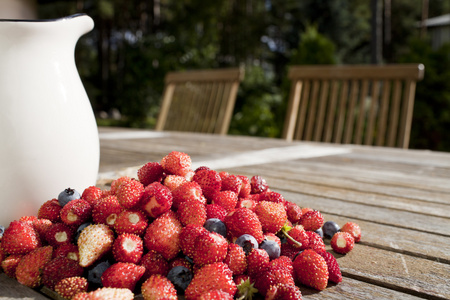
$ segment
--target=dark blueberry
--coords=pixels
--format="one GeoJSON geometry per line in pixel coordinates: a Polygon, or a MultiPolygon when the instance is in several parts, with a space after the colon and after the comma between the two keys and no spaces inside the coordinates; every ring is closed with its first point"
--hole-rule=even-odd
{"type": "Polygon", "coordinates": [[[173,284],[178,292],[183,293],[185,293],[184,292],[191,281],[193,277],[193,273],[187,268],[183,266],[176,266],[170,270],[167,275],[167,277],[173,284]]]}
{"type": "Polygon", "coordinates": [[[324,237],[322,228],[320,228],[314,232],[317,233],[322,239],[324,237]]]}
{"type": "Polygon", "coordinates": [[[108,261],[102,261],[96,265],[91,269],[88,272],[87,281],[88,279],[89,284],[97,285],[101,286],[102,285],[101,281],[101,277],[104,271],[111,266],[110,262],[108,261]]]}
{"type": "Polygon", "coordinates": [[[324,223],[322,227],[323,232],[323,236],[326,238],[332,238],[335,233],[339,231],[340,231],[340,226],[336,223],[333,221],[328,221],[324,223]]]}
{"type": "Polygon", "coordinates": [[[264,240],[259,246],[260,249],[263,249],[268,253],[269,257],[271,260],[279,257],[281,252],[280,245],[279,247],[278,243],[272,240],[264,240]]]}
{"type": "Polygon", "coordinates": [[[91,222],[86,222],[88,223],[84,223],[79,226],[76,232],[74,240],[74,243],[77,244],[78,239],[83,229],[87,227],[88,226],[94,224],[91,222]]]}
{"type": "Polygon", "coordinates": [[[204,228],[211,232],[216,232],[220,234],[226,238],[227,236],[227,229],[225,224],[220,220],[216,218],[211,218],[205,221],[204,228]]]}
{"type": "Polygon", "coordinates": [[[81,198],[81,194],[77,191],[76,190],[71,188],[67,188],[58,195],[58,201],[61,207],[65,206],[66,204],[72,200],[79,199],[81,198]]]}
{"type": "Polygon", "coordinates": [[[5,229],[5,227],[1,225],[0,226],[0,241],[4,233],[5,229]]]}
{"type": "Polygon", "coordinates": [[[252,250],[253,249],[258,249],[258,243],[255,238],[251,235],[247,234],[244,234],[242,235],[236,239],[235,244],[236,244],[242,247],[246,255],[248,255],[252,250]]]}

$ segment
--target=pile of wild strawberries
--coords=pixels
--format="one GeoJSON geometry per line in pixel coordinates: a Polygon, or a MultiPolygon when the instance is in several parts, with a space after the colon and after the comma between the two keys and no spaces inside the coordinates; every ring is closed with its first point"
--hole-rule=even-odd
{"type": "Polygon", "coordinates": [[[321,212],[308,208],[303,208],[283,198],[281,194],[270,190],[265,179],[260,176],[249,177],[214,171],[206,166],[193,170],[190,155],[174,151],[162,158],[161,162],[149,162],[138,169],[137,178],[121,177],[114,180],[107,191],[94,186],[86,188],[81,194],[69,187],[56,198],[43,203],[36,216],[26,216],[11,222],[0,241],[0,259],[3,272],[29,288],[47,287],[66,299],[131,299],[140,293],[144,299],[176,299],[183,294],[186,300],[227,299],[249,299],[256,294],[265,299],[302,299],[299,284],[319,290],[325,289],[329,282],[340,283],[342,279],[340,268],[333,254],[326,251],[323,239],[329,237],[333,252],[345,254],[352,250],[354,243],[360,241],[361,231],[357,224],[350,221],[341,227],[332,221],[325,222],[321,212]]]}

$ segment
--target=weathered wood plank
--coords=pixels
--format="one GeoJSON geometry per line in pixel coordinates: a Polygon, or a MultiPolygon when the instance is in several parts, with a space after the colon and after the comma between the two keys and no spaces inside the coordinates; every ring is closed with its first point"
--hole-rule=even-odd
{"type": "Polygon", "coordinates": [[[49,299],[36,291],[21,284],[16,280],[9,277],[4,273],[0,273],[0,299],[11,299],[17,300],[21,299],[23,300],[28,299],[43,300],[47,300],[49,299]]]}

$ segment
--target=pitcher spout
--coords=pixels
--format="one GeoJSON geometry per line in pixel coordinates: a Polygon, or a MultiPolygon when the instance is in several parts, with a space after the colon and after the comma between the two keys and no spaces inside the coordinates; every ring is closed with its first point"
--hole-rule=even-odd
{"type": "Polygon", "coordinates": [[[72,27],[74,31],[78,34],[79,37],[91,31],[94,27],[94,22],[92,18],[86,14],[82,13],[78,14],[76,14],[65,17],[59,20],[71,23],[72,23],[73,27],[72,27]]]}

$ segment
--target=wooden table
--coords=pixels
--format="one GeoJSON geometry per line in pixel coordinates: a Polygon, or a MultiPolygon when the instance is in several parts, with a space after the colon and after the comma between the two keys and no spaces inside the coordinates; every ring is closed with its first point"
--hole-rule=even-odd
{"type": "MultiPolygon", "coordinates": [[[[287,142],[277,139],[161,132],[112,128],[100,128],[101,154],[99,185],[103,185],[120,176],[135,176],[138,168],[148,161],[160,161],[162,157],[174,150],[190,154],[195,168],[204,165],[217,170],[225,170],[232,174],[252,176],[261,175],[266,179],[272,190],[279,192],[288,200],[303,206],[321,210],[326,220],[332,220],[341,225],[348,221],[356,222],[362,227],[362,239],[349,254],[336,256],[344,277],[342,284],[332,285],[320,292],[302,287],[303,299],[450,299],[450,153],[303,142],[287,142]]],[[[0,300],[6,284],[16,284],[3,275],[0,279],[0,300]]],[[[35,291],[19,287],[16,292],[35,291]]],[[[41,294],[37,294],[34,299],[40,299],[41,294]]],[[[331,249],[327,240],[327,249],[331,249]]]]}

